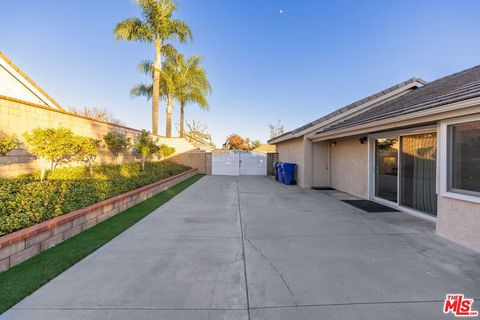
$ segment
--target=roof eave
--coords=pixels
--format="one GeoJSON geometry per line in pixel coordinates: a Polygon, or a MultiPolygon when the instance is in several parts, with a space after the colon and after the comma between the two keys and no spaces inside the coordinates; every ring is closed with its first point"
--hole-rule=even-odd
{"type": "Polygon", "coordinates": [[[430,120],[437,121],[443,117],[441,115],[451,111],[457,111],[468,108],[476,107],[480,107],[480,97],[470,99],[444,105],[433,109],[429,109],[406,114],[401,116],[388,118],[361,124],[349,127],[345,127],[328,131],[318,132],[310,138],[313,141],[321,141],[343,137],[351,136],[361,134],[365,134],[380,130],[388,130],[389,127],[394,128],[400,126],[402,121],[410,121],[412,124],[425,122],[429,118],[430,120]]]}
{"type": "Polygon", "coordinates": [[[288,132],[284,134],[281,134],[283,135],[271,139],[266,141],[269,144],[274,144],[272,145],[282,142],[295,138],[291,133],[292,132],[288,132]]]}
{"type": "Polygon", "coordinates": [[[323,128],[335,122],[337,122],[351,115],[359,112],[364,109],[383,102],[386,100],[408,91],[413,88],[420,87],[426,84],[427,82],[419,78],[413,78],[406,81],[406,84],[394,90],[385,93],[356,107],[341,113],[335,116],[310,127],[304,129],[304,130],[296,132],[290,131],[281,136],[267,141],[270,144],[276,144],[307,135],[314,132],[323,128]]]}

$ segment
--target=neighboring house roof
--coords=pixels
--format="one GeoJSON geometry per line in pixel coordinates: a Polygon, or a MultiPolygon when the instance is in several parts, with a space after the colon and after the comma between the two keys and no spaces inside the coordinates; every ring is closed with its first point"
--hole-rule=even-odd
{"type": "Polygon", "coordinates": [[[425,85],[427,82],[419,78],[414,77],[392,86],[388,88],[345,106],[330,113],[320,118],[293,130],[285,133],[268,141],[268,143],[277,143],[297,137],[301,136],[306,133],[316,130],[318,125],[332,123],[328,120],[336,121],[340,121],[353,112],[358,112],[390,97],[391,94],[403,94],[411,90],[425,85]]]}
{"type": "MultiPolygon", "coordinates": [[[[60,104],[56,101],[49,95],[24,72],[8,58],[5,54],[0,51],[0,67],[6,71],[26,88],[30,92],[39,100],[37,101],[29,101],[35,103],[42,102],[48,107],[58,110],[63,110],[60,104]]],[[[22,97],[14,96],[9,96],[10,98],[14,98],[22,100],[22,97]]],[[[1,82],[0,87],[1,89],[1,82]]]]}
{"type": "Polygon", "coordinates": [[[473,98],[480,97],[480,65],[439,79],[438,79],[395,99],[388,101],[357,115],[332,125],[317,133],[339,129],[343,129],[380,120],[387,119],[426,110],[433,109],[453,103],[473,98]]]}
{"type": "Polygon", "coordinates": [[[276,153],[276,146],[271,144],[264,144],[259,147],[252,150],[252,151],[262,153],[276,153]]]}

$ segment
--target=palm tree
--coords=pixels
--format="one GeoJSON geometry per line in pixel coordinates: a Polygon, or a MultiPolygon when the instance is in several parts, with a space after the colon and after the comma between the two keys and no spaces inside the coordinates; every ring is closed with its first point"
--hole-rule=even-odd
{"type": "Polygon", "coordinates": [[[174,75],[175,89],[175,97],[178,101],[180,105],[180,136],[184,137],[185,130],[184,127],[185,119],[184,114],[185,106],[189,103],[196,103],[203,109],[208,109],[208,103],[206,95],[211,93],[211,87],[206,75],[204,68],[200,65],[202,61],[201,57],[197,55],[189,57],[186,61],[184,55],[177,55],[176,62],[177,71],[174,75]]]}
{"type": "MultiPolygon", "coordinates": [[[[132,17],[118,23],[114,30],[114,35],[117,40],[133,41],[153,43],[155,48],[155,55],[153,75],[152,98],[152,133],[158,135],[158,113],[160,73],[162,66],[162,55],[172,55],[176,50],[167,42],[177,38],[183,43],[192,38],[191,30],[185,22],[173,18],[173,12],[176,11],[176,3],[172,0],[135,0],[142,12],[142,18],[132,17]]],[[[171,136],[171,130],[167,128],[166,136],[171,136]]]]}
{"type": "MultiPolygon", "coordinates": [[[[193,56],[187,59],[180,54],[168,58],[163,62],[159,80],[159,88],[160,96],[166,100],[167,108],[166,107],[167,132],[171,132],[171,121],[173,109],[173,103],[175,98],[180,104],[181,113],[180,118],[180,136],[184,137],[184,114],[185,106],[189,103],[197,103],[202,109],[208,109],[208,102],[205,96],[211,92],[211,87],[207,78],[204,68],[200,66],[202,60],[200,56],[193,56]]],[[[152,85],[139,84],[131,90],[131,96],[145,96],[150,99],[152,95],[152,85]]],[[[146,60],[141,62],[138,67],[138,71],[151,76],[154,69],[151,61],[146,60]]]]}
{"type": "MultiPolygon", "coordinates": [[[[177,69],[176,66],[175,58],[169,57],[162,63],[162,67],[159,73],[158,81],[155,81],[158,87],[159,97],[165,99],[166,103],[166,136],[171,137],[171,119],[174,105],[175,93],[176,88],[175,83],[177,69]]],[[[154,85],[140,84],[131,89],[131,96],[146,96],[148,99],[152,98],[154,85]]],[[[139,72],[152,76],[155,70],[153,62],[146,60],[140,63],[137,68],[139,72]]]]}

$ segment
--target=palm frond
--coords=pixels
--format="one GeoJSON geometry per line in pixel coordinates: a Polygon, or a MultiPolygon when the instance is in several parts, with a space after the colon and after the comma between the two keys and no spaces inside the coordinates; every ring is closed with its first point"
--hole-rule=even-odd
{"type": "Polygon", "coordinates": [[[168,34],[164,34],[165,38],[166,39],[173,40],[174,38],[178,38],[181,43],[184,43],[188,41],[188,40],[192,41],[193,40],[193,36],[190,28],[185,22],[181,20],[176,19],[174,20],[169,21],[169,26],[164,30],[168,32],[168,34]]]}
{"type": "Polygon", "coordinates": [[[203,109],[208,109],[208,104],[207,95],[211,93],[211,87],[207,77],[205,69],[201,66],[202,58],[201,56],[197,55],[192,56],[186,59],[183,55],[178,55],[175,61],[174,60],[176,71],[174,74],[175,90],[175,98],[184,106],[189,103],[196,103],[203,109]]]}
{"type": "Polygon", "coordinates": [[[136,41],[145,42],[151,42],[153,39],[153,34],[149,28],[144,22],[137,18],[134,17],[124,20],[117,24],[113,32],[116,40],[136,41]]]}
{"type": "Polygon", "coordinates": [[[204,93],[200,91],[192,91],[188,93],[187,100],[189,102],[195,103],[201,107],[202,109],[207,110],[209,109],[209,106],[208,101],[204,93]]]}
{"type": "Polygon", "coordinates": [[[160,85],[161,91],[163,87],[163,89],[165,93],[170,95],[174,95],[175,88],[175,84],[172,72],[169,69],[165,68],[161,69],[163,70],[159,70],[160,80],[160,85]]]}
{"type": "Polygon", "coordinates": [[[164,44],[161,51],[162,55],[168,59],[175,59],[177,55],[179,55],[178,51],[170,44],[164,44]]]}
{"type": "Polygon", "coordinates": [[[153,74],[153,61],[147,59],[140,61],[140,62],[137,67],[137,71],[140,73],[147,74],[145,75],[152,76],[153,74]]]}
{"type": "Polygon", "coordinates": [[[203,61],[203,59],[201,55],[194,55],[190,57],[189,57],[187,61],[187,65],[199,66],[203,61]]]}
{"type": "Polygon", "coordinates": [[[131,89],[130,94],[132,98],[135,97],[143,96],[147,97],[147,101],[148,100],[152,97],[153,87],[152,85],[140,84],[131,89]]]}

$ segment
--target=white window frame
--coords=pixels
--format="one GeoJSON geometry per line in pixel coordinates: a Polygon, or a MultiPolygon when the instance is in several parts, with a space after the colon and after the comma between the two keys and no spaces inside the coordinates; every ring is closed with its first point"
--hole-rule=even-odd
{"type": "Polygon", "coordinates": [[[470,122],[480,121],[480,114],[475,114],[477,115],[473,115],[443,120],[440,123],[440,166],[440,195],[444,197],[476,203],[480,203],[480,196],[469,194],[457,192],[448,189],[449,170],[448,151],[450,149],[448,145],[448,127],[452,125],[463,124],[470,122]]]}

